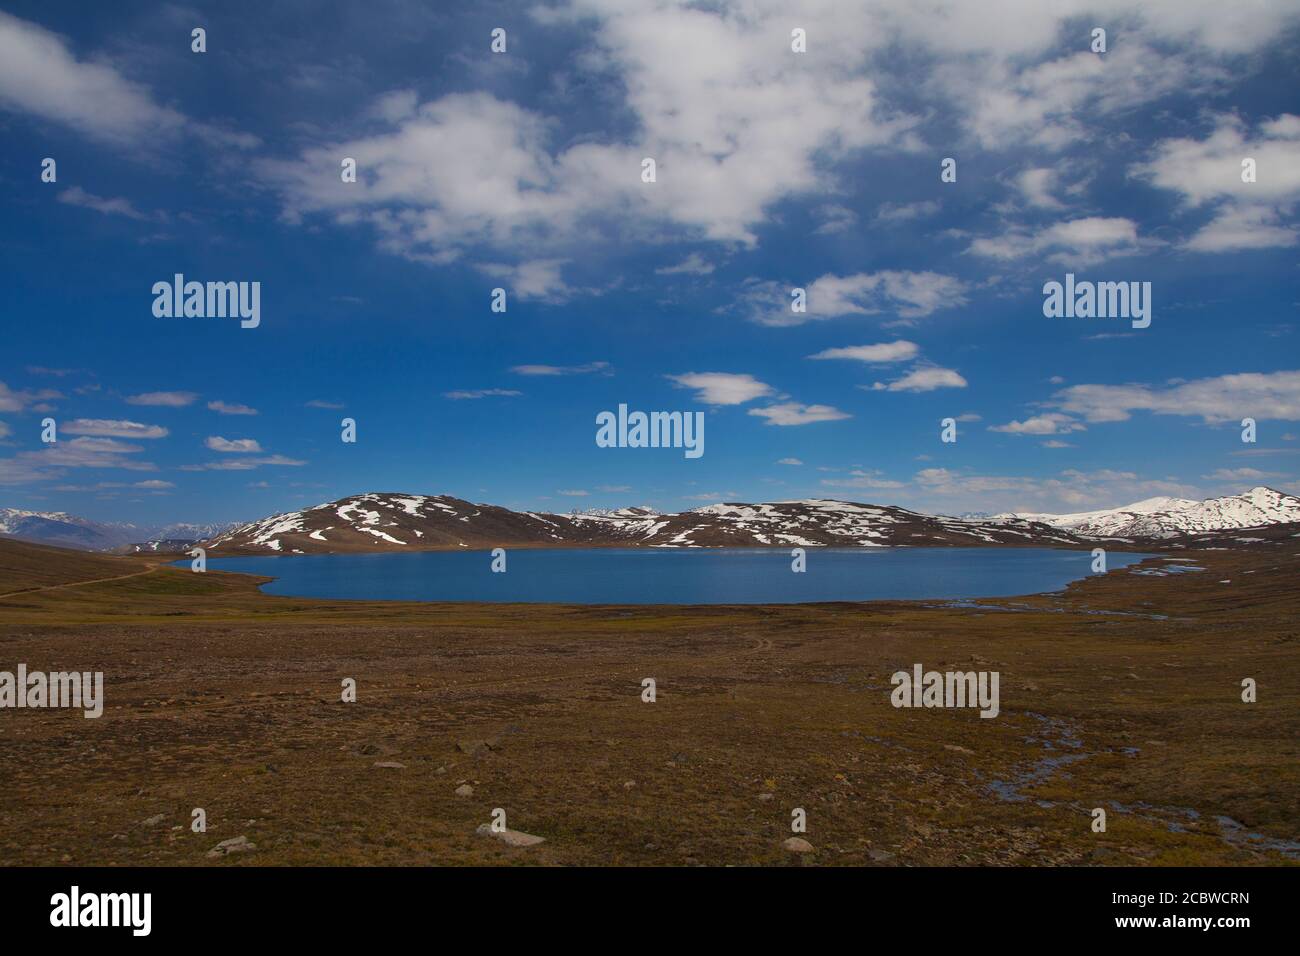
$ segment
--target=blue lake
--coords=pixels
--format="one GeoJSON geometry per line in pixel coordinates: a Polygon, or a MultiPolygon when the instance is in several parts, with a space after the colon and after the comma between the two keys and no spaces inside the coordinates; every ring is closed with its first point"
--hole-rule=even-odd
{"type": "MultiPolygon", "coordinates": [[[[790,549],[508,549],[506,573],[491,572],[491,555],[485,551],[431,552],[214,558],[207,561],[209,570],[238,571],[276,578],[263,588],[268,594],[335,599],[599,604],[751,604],[1001,597],[1054,591],[1091,573],[1091,552],[1032,548],[958,548],[806,549],[806,572],[794,573],[790,549]]],[[[1113,552],[1106,554],[1110,569],[1125,567],[1151,555],[1113,552]]]]}

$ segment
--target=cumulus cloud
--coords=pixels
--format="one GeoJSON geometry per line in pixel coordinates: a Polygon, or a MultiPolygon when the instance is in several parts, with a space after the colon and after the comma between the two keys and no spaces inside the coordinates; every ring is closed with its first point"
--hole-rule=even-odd
{"type": "Polygon", "coordinates": [[[669,375],[665,377],[682,387],[696,389],[695,400],[709,405],[730,405],[741,404],[773,393],[771,386],[756,380],[752,375],[716,372],[697,373],[690,372],[679,375],[669,375]]]}
{"type": "Polygon", "coordinates": [[[161,426],[145,424],[127,420],[83,419],[74,419],[62,425],[61,430],[66,433],[91,436],[142,439],[157,439],[165,437],[169,434],[168,429],[161,426]]]}
{"type": "Polygon", "coordinates": [[[816,320],[834,319],[846,316],[891,313],[905,319],[924,317],[936,311],[963,305],[967,302],[965,283],[956,278],[928,271],[913,272],[888,270],[872,274],[862,273],[845,276],[825,274],[806,286],[806,312],[793,312],[792,286],[768,281],[750,280],[742,291],[738,305],[753,321],[770,326],[793,326],[816,320]]]}
{"type": "Polygon", "coordinates": [[[747,414],[765,418],[767,425],[790,426],[804,425],[819,422],[847,419],[851,415],[831,406],[817,404],[807,405],[795,402],[784,402],[761,408],[751,408],[747,414]]]}
{"type": "Polygon", "coordinates": [[[236,439],[232,440],[217,436],[211,436],[205,439],[205,446],[211,450],[226,453],[259,453],[263,450],[256,439],[236,439]]]}
{"type": "Polygon", "coordinates": [[[1296,245],[1300,232],[1290,223],[1300,195],[1300,116],[1285,114],[1260,122],[1252,132],[1236,114],[1220,114],[1214,118],[1214,128],[1203,138],[1170,138],[1157,144],[1149,161],[1135,165],[1132,173],[1161,189],[1177,192],[1185,209],[1213,208],[1212,218],[1186,240],[1183,247],[1196,252],[1219,252],[1296,245]],[[1243,159],[1256,161],[1256,181],[1243,183],[1243,159]]]}
{"type": "Polygon", "coordinates": [[[1022,421],[1013,420],[1005,424],[989,426],[989,431],[1026,435],[1052,435],[1085,430],[1086,426],[1061,413],[1046,413],[1028,418],[1022,421]]]}
{"type": "Polygon", "coordinates": [[[191,121],[173,109],[160,105],[145,87],[130,80],[107,62],[78,58],[60,36],[36,24],[0,11],[0,107],[63,124],[93,138],[122,147],[144,148],[187,132],[213,145],[248,149],[258,143],[256,138],[246,134],[230,133],[208,124],[191,121]]]}
{"type": "Polygon", "coordinates": [[[1300,370],[1268,373],[1245,373],[1224,375],[1163,386],[1140,384],[1111,385],[1085,384],[1072,386],[1055,393],[1051,403],[1065,412],[1085,418],[1088,422],[1111,422],[1128,420],[1134,411],[1148,411],[1155,414],[1199,417],[1208,424],[1219,424],[1251,417],[1257,419],[1300,420],[1300,370]]]}
{"type": "Polygon", "coordinates": [[[207,403],[207,408],[224,415],[232,415],[249,416],[258,414],[257,410],[247,405],[235,403],[229,403],[219,400],[215,400],[207,403]]]}
{"type": "Polygon", "coordinates": [[[847,359],[876,364],[882,364],[915,359],[919,353],[919,348],[914,342],[902,340],[889,343],[843,347],[827,349],[807,357],[811,359],[847,359]]]}
{"type": "MultiPolygon", "coordinates": [[[[942,388],[963,388],[968,386],[968,381],[955,370],[932,366],[921,366],[915,368],[900,378],[889,383],[875,382],[869,389],[875,391],[906,392],[927,392],[942,388]]],[[[864,389],[868,386],[858,386],[864,389]]]]}
{"type": "Polygon", "coordinates": [[[1139,249],[1137,223],[1122,217],[1087,217],[1057,223],[1035,230],[1014,228],[998,236],[975,239],[968,248],[967,253],[987,258],[1011,260],[1044,254],[1051,261],[1071,266],[1089,266],[1117,256],[1135,254],[1139,249]]]}
{"type": "Polygon", "coordinates": [[[1051,191],[1055,176],[1054,169],[1043,167],[1025,169],[1016,177],[1016,184],[1026,202],[1033,207],[1052,210],[1062,208],[1062,203],[1054,197],[1051,191]]]}

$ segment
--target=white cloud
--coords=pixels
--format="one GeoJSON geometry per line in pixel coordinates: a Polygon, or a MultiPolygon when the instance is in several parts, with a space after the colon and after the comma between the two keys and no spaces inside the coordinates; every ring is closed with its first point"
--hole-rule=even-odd
{"type": "Polygon", "coordinates": [[[815,234],[824,235],[835,235],[851,229],[857,222],[858,217],[853,211],[839,204],[827,204],[818,208],[815,213],[822,221],[815,230],[815,234]]]}
{"type": "Polygon", "coordinates": [[[822,479],[821,484],[826,486],[835,487],[879,489],[896,489],[908,487],[906,482],[884,478],[881,470],[869,470],[856,469],[849,472],[852,477],[844,479],[822,479]]]}
{"type": "Polygon", "coordinates": [[[807,357],[811,359],[848,359],[877,364],[889,363],[914,359],[919,353],[919,348],[914,342],[899,340],[894,342],[827,349],[807,357]]]}
{"type": "Polygon", "coordinates": [[[1163,415],[1196,416],[1210,424],[1219,424],[1251,417],[1260,420],[1300,420],[1300,371],[1280,371],[1271,373],[1239,373],[1195,380],[1162,387],[1143,384],[1112,385],[1088,384],[1071,386],[1054,394],[1052,403],[1063,411],[1080,416],[1091,422],[1111,422],[1128,420],[1134,411],[1147,411],[1163,415]]]}
{"type": "Polygon", "coordinates": [[[883,223],[902,222],[930,216],[936,214],[942,206],[938,200],[928,200],[909,203],[897,203],[887,202],[882,205],[877,213],[876,220],[883,223]]]}
{"type": "Polygon", "coordinates": [[[781,465],[796,466],[800,466],[805,463],[798,458],[790,457],[778,459],[776,463],[781,465]]]}
{"type": "Polygon", "coordinates": [[[876,382],[869,388],[876,391],[885,390],[893,392],[926,392],[948,387],[965,388],[969,383],[956,370],[930,366],[921,366],[913,369],[901,378],[889,383],[876,382]]]}
{"type": "Polygon", "coordinates": [[[1048,260],[1071,266],[1088,266],[1117,256],[1135,254],[1139,249],[1137,225],[1132,220],[1121,217],[1087,217],[1058,223],[1033,231],[1017,228],[995,237],[978,238],[971,243],[966,252],[982,257],[1009,260],[1047,253],[1048,260]]]}
{"type": "Polygon", "coordinates": [[[716,269],[713,265],[705,260],[699,253],[692,253],[676,265],[657,268],[654,273],[661,275],[683,274],[700,276],[711,274],[716,269]]]}
{"type": "Polygon", "coordinates": [[[1033,416],[1021,421],[1013,420],[1003,425],[988,426],[990,431],[1027,435],[1053,435],[1085,430],[1085,426],[1066,415],[1059,413],[1046,413],[1041,415],[1033,416]]]}
{"type": "Polygon", "coordinates": [[[515,366],[510,369],[512,373],[529,376],[559,376],[598,373],[598,372],[607,374],[610,367],[609,363],[604,361],[598,361],[575,366],[557,366],[536,364],[515,366]]]}
{"type": "Polygon", "coordinates": [[[507,284],[506,292],[522,300],[539,300],[552,303],[561,303],[570,298],[575,292],[564,280],[561,271],[566,261],[562,259],[527,260],[514,265],[486,264],[480,266],[481,271],[507,284]]]}
{"type": "Polygon", "coordinates": [[[143,406],[176,407],[184,407],[193,403],[198,397],[197,393],[181,391],[145,393],[128,397],[124,400],[129,404],[143,406]]]}
{"type": "Polygon", "coordinates": [[[294,459],[281,455],[272,455],[259,458],[243,458],[229,459],[197,465],[187,465],[181,466],[181,470],[188,471],[210,471],[251,470],[265,466],[279,466],[298,467],[306,465],[307,461],[294,459]]]}
{"type": "Polygon", "coordinates": [[[768,281],[751,280],[741,294],[740,304],[752,320],[767,326],[793,326],[816,320],[831,319],[851,315],[868,315],[891,312],[905,319],[924,317],[936,311],[966,304],[966,286],[960,279],[932,272],[883,271],[875,274],[860,273],[846,276],[822,275],[806,287],[806,313],[792,312],[792,286],[768,281]]]}
{"type": "Polygon", "coordinates": [[[133,140],[146,141],[162,133],[175,132],[184,124],[183,116],[155,103],[146,89],[126,79],[108,64],[77,60],[61,37],[35,24],[0,11],[0,103],[7,107],[63,123],[91,136],[124,144],[133,140]]]}
{"type": "Polygon", "coordinates": [[[1150,161],[1136,165],[1131,172],[1158,187],[1178,193],[1185,208],[1194,209],[1208,205],[1216,207],[1212,218],[1184,243],[1186,249],[1199,252],[1219,252],[1295,245],[1300,238],[1298,230],[1282,221],[1290,217],[1300,197],[1300,116],[1285,114],[1260,123],[1252,135],[1239,117],[1227,113],[1214,117],[1215,127],[1204,139],[1172,138],[1158,143],[1150,161]],[[1248,157],[1256,161],[1256,182],[1242,182],[1242,161],[1248,157]]]}
{"type": "Polygon", "coordinates": [[[259,141],[250,135],[227,132],[211,125],[190,121],[173,109],[158,104],[146,88],[130,80],[106,61],[78,59],[62,37],[36,24],[0,11],[0,107],[64,124],[92,138],[141,151],[186,132],[212,146],[248,148],[259,141]]]}
{"type": "Polygon", "coordinates": [[[104,437],[78,437],[53,443],[38,451],[22,452],[12,458],[0,460],[0,484],[19,484],[57,479],[66,468],[96,468],[138,471],[154,471],[157,467],[149,462],[135,460],[129,457],[143,449],[139,446],[104,437]]]}
{"type": "Polygon", "coordinates": [[[1199,252],[1218,252],[1291,246],[1296,244],[1300,234],[1295,228],[1277,225],[1283,214],[1279,209],[1260,206],[1240,206],[1228,205],[1217,214],[1214,219],[1199,230],[1185,242],[1185,248],[1199,252]]]}
{"type": "Polygon", "coordinates": [[[35,404],[43,403],[62,398],[62,394],[54,390],[44,389],[35,391],[27,390],[12,390],[4,382],[0,382],[0,412],[18,412],[23,411],[35,404]]]}
{"type": "Polygon", "coordinates": [[[1284,477],[1282,473],[1272,472],[1267,472],[1252,468],[1243,467],[1234,469],[1219,468],[1212,473],[1201,476],[1206,479],[1224,481],[1260,481],[1284,477]]]}
{"type": "Polygon", "coordinates": [[[965,511],[1063,513],[1118,507],[1149,497],[1163,495],[1192,498],[1204,497],[1199,488],[1174,479],[1147,479],[1134,472],[1106,469],[1089,472],[1069,469],[1048,477],[976,474],[941,468],[925,468],[915,474],[912,484],[917,496],[911,507],[948,513],[965,511]]]}
{"type": "Polygon", "coordinates": [[[665,377],[682,387],[697,389],[695,400],[712,405],[730,405],[741,404],[772,393],[773,389],[768,385],[757,380],[752,375],[716,372],[697,373],[691,372],[679,375],[669,375],[665,377]]]}
{"type": "Polygon", "coordinates": [[[62,425],[61,430],[66,433],[91,436],[142,439],[157,439],[165,437],[170,433],[163,426],[149,425],[127,420],[81,419],[75,419],[62,425]]]}
{"type": "Polygon", "coordinates": [[[258,414],[257,410],[246,405],[235,403],[228,403],[218,400],[207,402],[208,409],[224,415],[232,415],[249,416],[258,414]]]}
{"type": "Polygon", "coordinates": [[[237,439],[231,440],[218,436],[211,436],[205,439],[205,445],[211,450],[226,453],[259,453],[263,450],[256,439],[237,439]]]}
{"type": "Polygon", "coordinates": [[[767,419],[766,425],[794,426],[820,422],[847,419],[851,415],[831,406],[815,404],[807,405],[795,402],[784,402],[761,408],[750,409],[748,414],[767,419]]]}
{"type": "Polygon", "coordinates": [[[57,197],[59,202],[91,209],[105,215],[120,215],[137,220],[147,220],[149,217],[137,210],[129,200],[121,197],[111,198],[100,197],[87,192],[80,187],[74,186],[60,192],[57,197]]]}
{"type": "Polygon", "coordinates": [[[1043,209],[1061,209],[1063,204],[1052,195],[1051,190],[1055,174],[1051,168],[1037,167],[1023,170],[1016,179],[1016,184],[1025,200],[1032,206],[1043,209]]]}

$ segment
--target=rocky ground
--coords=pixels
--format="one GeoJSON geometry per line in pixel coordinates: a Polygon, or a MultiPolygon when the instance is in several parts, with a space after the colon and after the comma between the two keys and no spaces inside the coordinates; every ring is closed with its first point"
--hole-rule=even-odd
{"type": "Polygon", "coordinates": [[[935,607],[898,603],[727,608],[575,607],[389,604],[264,597],[248,576],[186,571],[109,557],[60,573],[57,556],[9,561],[0,603],[0,669],[103,670],[107,702],[100,720],[64,711],[0,710],[0,854],[8,864],[564,864],[633,865],[1294,864],[1300,838],[1300,547],[1283,541],[1248,550],[1183,553],[1200,571],[1171,572],[1161,559],[1074,585],[1063,595],[935,607]],[[1001,676],[1001,716],[985,721],[973,711],[893,708],[889,675],[917,663],[936,670],[997,670],[1001,676]],[[1257,680],[1258,703],[1241,702],[1241,680],[1257,680]],[[1092,832],[1093,807],[1107,810],[1107,832],[1092,832]],[[356,679],[356,703],[341,701],[343,679],[356,679]],[[643,678],[656,679],[657,701],[642,702],[643,678]],[[206,811],[207,832],[191,831],[193,809],[206,811]],[[791,832],[794,810],[806,811],[807,832],[791,832]],[[491,830],[498,807],[510,834],[491,830]]]}

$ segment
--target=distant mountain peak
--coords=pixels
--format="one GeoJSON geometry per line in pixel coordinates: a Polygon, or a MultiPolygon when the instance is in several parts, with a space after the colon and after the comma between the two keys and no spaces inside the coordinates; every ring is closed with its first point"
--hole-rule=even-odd
{"type": "Polygon", "coordinates": [[[1040,522],[1090,537],[1143,538],[1166,538],[1192,532],[1233,530],[1300,521],[1300,498],[1266,486],[1258,486],[1240,494],[1211,498],[1200,501],[1168,497],[1151,498],[1117,508],[1073,514],[1039,514],[1015,513],[1013,517],[1040,522]]]}

